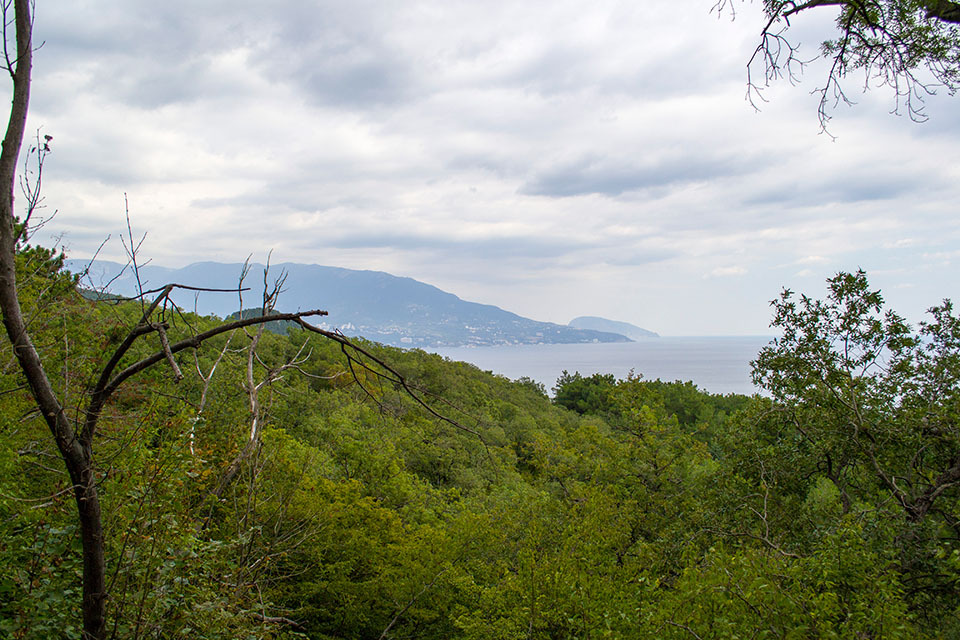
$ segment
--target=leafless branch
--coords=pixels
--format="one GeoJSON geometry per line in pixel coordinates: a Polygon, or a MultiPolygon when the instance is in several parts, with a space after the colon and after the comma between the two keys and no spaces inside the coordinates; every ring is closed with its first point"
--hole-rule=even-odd
{"type": "Polygon", "coordinates": [[[164,323],[155,323],[152,328],[158,333],[163,351],[167,361],[174,373],[175,381],[178,382],[183,379],[183,375],[174,357],[170,347],[166,332],[166,328],[164,323]]]}
{"type": "MultiPolygon", "coordinates": [[[[353,365],[355,364],[372,373],[378,378],[400,386],[407,394],[411,398],[431,415],[457,429],[475,436],[486,446],[486,442],[481,434],[438,412],[419,396],[406,379],[395,369],[379,358],[350,340],[341,333],[329,331],[313,326],[299,318],[294,321],[307,330],[324,336],[340,344],[342,353],[347,357],[349,366],[354,373],[354,378],[359,382],[353,365]],[[374,369],[367,365],[358,355],[366,358],[377,365],[379,369],[374,369]]],[[[376,400],[372,393],[361,385],[367,395],[376,400]]]]}
{"type": "Polygon", "coordinates": [[[280,624],[288,626],[297,631],[306,631],[306,628],[299,623],[291,619],[280,616],[267,616],[258,612],[252,612],[251,615],[255,618],[265,623],[272,624],[280,624]]]}
{"type": "Polygon", "coordinates": [[[33,222],[34,214],[43,207],[42,184],[44,164],[46,157],[51,151],[49,144],[53,137],[45,134],[42,139],[39,128],[35,136],[35,144],[31,144],[24,158],[23,167],[20,178],[20,187],[26,203],[26,211],[17,231],[16,238],[18,242],[27,242],[34,232],[45,225],[56,213],[38,222],[33,222]],[[31,168],[31,164],[35,164],[35,168],[31,168]]]}
{"type": "Polygon", "coordinates": [[[191,424],[189,436],[189,447],[191,455],[195,455],[195,442],[196,428],[198,423],[202,418],[208,397],[210,385],[214,375],[219,365],[227,353],[236,331],[231,331],[228,336],[224,345],[218,354],[208,373],[204,374],[199,361],[198,351],[194,349],[194,357],[197,373],[202,381],[201,395],[196,414],[191,424]]]}
{"type": "Polygon", "coordinates": [[[145,294],[139,271],[139,266],[137,261],[137,257],[139,250],[146,238],[146,232],[141,237],[135,244],[130,219],[128,198],[126,193],[124,193],[125,214],[128,234],[126,240],[121,235],[121,240],[128,258],[129,262],[132,266],[133,271],[137,284],[138,297],[143,305],[143,297],[145,294]]]}

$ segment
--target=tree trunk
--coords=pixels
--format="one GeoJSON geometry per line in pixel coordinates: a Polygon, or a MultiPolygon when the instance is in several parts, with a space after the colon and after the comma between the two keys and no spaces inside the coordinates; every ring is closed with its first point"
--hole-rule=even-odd
{"type": "MultiPolygon", "coordinates": [[[[102,640],[105,635],[105,568],[101,512],[90,446],[81,444],[73,427],[67,418],[47,376],[40,357],[29,336],[19,303],[16,276],[16,254],[19,230],[15,217],[14,198],[17,165],[25,130],[29,102],[32,60],[32,26],[29,0],[14,0],[17,48],[15,60],[8,60],[13,81],[13,97],[10,115],[0,154],[0,310],[7,335],[32,394],[56,442],[73,484],[80,525],[83,554],[83,624],[85,640],[102,640]]],[[[5,5],[3,19],[8,20],[5,5]]]]}
{"type": "MultiPolygon", "coordinates": [[[[106,596],[104,543],[100,502],[96,485],[96,474],[92,464],[88,463],[74,481],[74,490],[80,524],[83,560],[83,590],[82,611],[85,640],[101,640],[105,638],[106,626],[105,612],[106,596]]],[[[75,474],[71,473],[72,480],[75,474]]]]}

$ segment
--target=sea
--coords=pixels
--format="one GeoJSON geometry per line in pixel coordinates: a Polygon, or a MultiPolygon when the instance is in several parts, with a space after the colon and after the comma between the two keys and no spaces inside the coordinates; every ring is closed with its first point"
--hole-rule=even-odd
{"type": "Polygon", "coordinates": [[[526,377],[541,383],[549,394],[564,371],[588,376],[595,373],[612,374],[618,378],[625,378],[632,372],[647,380],[692,382],[702,390],[716,394],[733,393],[751,395],[760,391],[751,382],[751,362],[762,348],[771,342],[772,336],[710,337],[659,337],[624,343],[510,345],[483,347],[438,347],[430,350],[452,360],[469,362],[481,369],[513,379],[526,377]]]}

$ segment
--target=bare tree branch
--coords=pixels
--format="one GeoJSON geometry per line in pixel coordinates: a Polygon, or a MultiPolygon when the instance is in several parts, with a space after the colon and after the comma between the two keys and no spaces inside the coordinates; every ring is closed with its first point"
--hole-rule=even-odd
{"type": "MultiPolygon", "coordinates": [[[[347,358],[352,370],[353,364],[357,364],[378,377],[400,386],[414,401],[434,417],[458,429],[477,437],[486,448],[486,442],[481,434],[438,412],[419,396],[406,379],[397,371],[382,360],[348,339],[341,333],[324,330],[309,324],[298,318],[295,321],[308,331],[320,334],[340,344],[342,351],[347,358]],[[380,371],[372,369],[350,352],[362,355],[381,367],[380,371]]],[[[364,387],[365,392],[373,398],[372,394],[364,387]]],[[[354,379],[359,380],[354,372],[354,379]]]]}

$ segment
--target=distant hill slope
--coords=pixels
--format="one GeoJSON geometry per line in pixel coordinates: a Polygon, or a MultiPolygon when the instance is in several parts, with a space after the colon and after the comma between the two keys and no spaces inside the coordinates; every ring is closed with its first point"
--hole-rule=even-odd
{"type": "MultiPolygon", "coordinates": [[[[615,332],[582,329],[528,319],[494,306],[468,302],[423,282],[382,272],[353,270],[326,266],[285,263],[270,266],[274,277],[285,271],[287,277],[277,310],[324,309],[330,314],[322,321],[327,328],[337,328],[349,335],[356,335],[389,345],[412,347],[554,343],[627,342],[631,339],[615,332]]],[[[210,288],[236,288],[242,265],[202,262],[178,269],[148,265],[139,269],[144,290],[174,283],[210,288]]],[[[188,310],[225,317],[239,309],[238,295],[228,293],[199,293],[181,291],[175,297],[176,302],[188,310]]],[[[137,293],[137,283],[129,269],[118,275],[123,265],[99,260],[89,269],[93,287],[107,287],[110,293],[129,296],[137,293]]],[[[262,294],[263,264],[252,264],[245,285],[251,289],[243,294],[243,308],[250,308],[259,303],[262,294]]],[[[81,271],[87,263],[81,260],[67,260],[67,269],[81,271]]]]}
{"type": "Polygon", "coordinates": [[[591,330],[616,333],[621,334],[635,340],[639,339],[659,337],[657,333],[648,330],[626,322],[616,321],[594,316],[581,316],[570,321],[569,326],[585,330],[591,330]]]}

